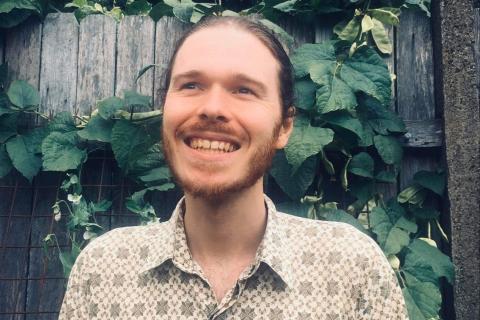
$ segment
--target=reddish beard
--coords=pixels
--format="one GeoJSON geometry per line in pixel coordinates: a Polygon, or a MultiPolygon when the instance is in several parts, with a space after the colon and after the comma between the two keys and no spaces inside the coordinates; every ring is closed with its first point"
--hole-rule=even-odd
{"type": "MultiPolygon", "coordinates": [[[[172,158],[173,152],[171,142],[166,135],[164,130],[162,130],[163,150],[166,161],[175,180],[182,188],[185,192],[195,197],[202,198],[212,202],[232,195],[253,186],[269,169],[276,151],[274,144],[278,137],[281,124],[276,123],[271,138],[256,149],[253,155],[245,173],[237,179],[228,183],[207,184],[201,184],[194,180],[181,174],[177,169],[172,158]]],[[[232,134],[232,132],[222,124],[208,123],[199,123],[192,126],[189,130],[195,129],[197,131],[206,130],[204,131],[232,134]]]]}

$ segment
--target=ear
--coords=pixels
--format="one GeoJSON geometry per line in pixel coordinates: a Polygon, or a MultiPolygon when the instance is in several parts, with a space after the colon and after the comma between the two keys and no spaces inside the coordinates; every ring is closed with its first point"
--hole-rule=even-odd
{"type": "Polygon", "coordinates": [[[288,115],[287,119],[282,120],[282,124],[279,131],[275,146],[276,149],[280,149],[284,148],[287,144],[290,136],[293,130],[293,126],[294,116],[292,115],[288,115]]]}

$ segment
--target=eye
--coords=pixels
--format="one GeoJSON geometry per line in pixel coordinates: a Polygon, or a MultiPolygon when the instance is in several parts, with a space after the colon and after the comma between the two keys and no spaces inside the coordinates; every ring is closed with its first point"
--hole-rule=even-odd
{"type": "Polygon", "coordinates": [[[254,94],[253,90],[252,90],[247,87],[240,87],[235,90],[234,89],[234,93],[245,94],[250,94],[254,95],[254,94]]]}
{"type": "Polygon", "coordinates": [[[181,85],[180,89],[186,89],[191,90],[198,89],[199,87],[198,83],[192,82],[188,82],[186,83],[181,85]]]}

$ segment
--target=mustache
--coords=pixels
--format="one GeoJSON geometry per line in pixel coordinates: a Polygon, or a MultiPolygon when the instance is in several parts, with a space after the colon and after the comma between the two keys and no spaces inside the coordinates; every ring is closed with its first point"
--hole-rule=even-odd
{"type": "Polygon", "coordinates": [[[208,131],[208,132],[224,134],[229,135],[236,135],[236,131],[229,125],[225,123],[216,121],[205,121],[201,122],[197,122],[192,124],[185,127],[179,128],[178,133],[180,136],[188,132],[199,132],[208,131]]]}

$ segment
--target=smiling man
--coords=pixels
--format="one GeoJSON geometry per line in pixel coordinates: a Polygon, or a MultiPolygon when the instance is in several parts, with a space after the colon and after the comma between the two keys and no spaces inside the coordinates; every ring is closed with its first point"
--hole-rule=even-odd
{"type": "Polygon", "coordinates": [[[169,221],[146,226],[116,229],[95,240],[80,255],[73,269],[59,319],[380,319],[407,319],[402,294],[393,272],[381,251],[371,239],[346,224],[306,220],[277,212],[273,204],[263,193],[263,177],[271,163],[275,151],[284,147],[292,130],[293,114],[293,83],[291,65],[282,47],[268,29],[249,19],[233,17],[212,17],[203,20],[193,27],[178,44],[167,75],[168,89],[164,106],[163,129],[164,152],[174,177],[185,193],[169,221]]]}

